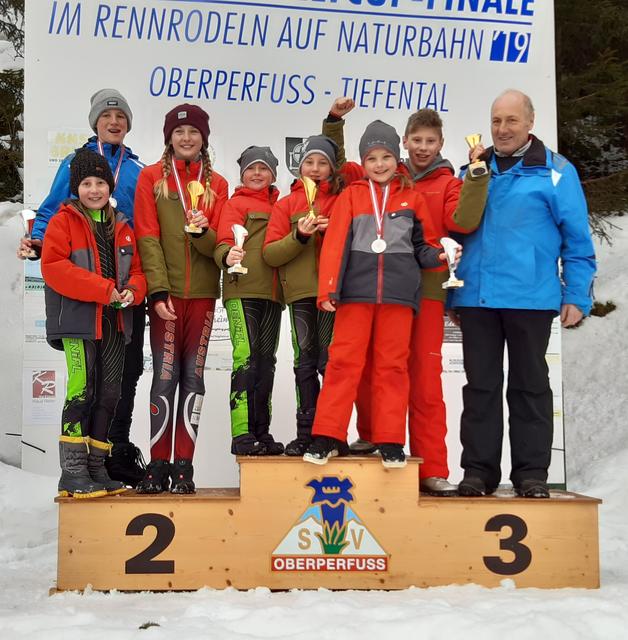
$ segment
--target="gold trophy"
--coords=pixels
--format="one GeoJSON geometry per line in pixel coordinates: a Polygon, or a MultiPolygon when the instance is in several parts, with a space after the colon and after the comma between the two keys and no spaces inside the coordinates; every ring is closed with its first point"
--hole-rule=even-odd
{"type": "MultiPolygon", "coordinates": [[[[36,212],[29,209],[25,209],[20,212],[20,216],[23,224],[24,232],[24,239],[31,239],[31,222],[36,218],[36,212]]],[[[29,248],[20,250],[20,254],[23,258],[30,259],[38,258],[38,253],[32,248],[29,248]]]]}
{"type": "MultiPolygon", "coordinates": [[[[244,226],[237,224],[232,225],[232,230],[234,237],[236,247],[242,249],[246,238],[249,235],[247,230],[244,226]]],[[[240,262],[236,262],[233,266],[229,267],[227,271],[230,274],[244,275],[248,273],[248,268],[244,267],[240,262]]]]}
{"type": "MultiPolygon", "coordinates": [[[[488,169],[486,163],[483,161],[478,159],[468,165],[468,170],[473,178],[479,177],[488,174],[488,169]]],[[[481,134],[472,134],[464,137],[470,149],[472,149],[481,142],[481,134]]]]}
{"type": "MultiPolygon", "coordinates": [[[[187,189],[190,196],[190,199],[192,211],[192,217],[198,213],[197,206],[200,196],[204,194],[205,190],[202,184],[195,180],[189,182],[187,185],[187,189]]],[[[185,231],[192,234],[201,234],[203,229],[192,223],[187,223],[184,228],[185,231]]]]}
{"type": "Polygon", "coordinates": [[[314,180],[307,177],[302,177],[301,180],[303,182],[306,199],[309,209],[308,217],[312,218],[316,218],[316,214],[314,211],[313,205],[317,192],[318,187],[314,180]]]}
{"type": "Polygon", "coordinates": [[[456,278],[455,271],[455,258],[457,249],[460,245],[454,240],[448,237],[442,237],[439,241],[442,246],[446,256],[446,259],[449,270],[449,279],[441,285],[443,289],[454,288],[459,288],[464,286],[464,281],[456,278]]]}

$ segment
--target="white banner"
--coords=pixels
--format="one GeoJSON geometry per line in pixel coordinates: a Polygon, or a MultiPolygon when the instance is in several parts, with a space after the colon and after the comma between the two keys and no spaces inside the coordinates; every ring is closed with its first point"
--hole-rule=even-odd
{"type": "MultiPolygon", "coordinates": [[[[348,116],[345,130],[348,159],[357,159],[357,143],[366,124],[378,117],[403,132],[408,115],[421,107],[438,109],[445,123],[445,155],[456,166],[466,161],[465,135],[481,131],[489,141],[489,108],[494,97],[505,88],[517,87],[530,95],[537,109],[536,134],[550,146],[556,145],[553,8],[551,0],[276,0],[272,2],[217,0],[132,0],[101,2],[94,0],[26,0],[25,201],[36,208],[46,194],[60,158],[90,134],[87,119],[90,95],[102,87],[115,87],[128,99],[134,114],[132,130],[126,141],[146,164],[158,160],[163,150],[163,116],[179,102],[196,102],[210,113],[211,141],[216,170],[228,179],[231,190],[238,184],[237,158],[248,145],[269,145],[280,160],[278,185],[285,194],[292,178],[288,166],[302,139],[318,131],[334,97],[347,95],[355,99],[358,108],[348,116]]],[[[229,454],[228,399],[229,372],[224,369],[230,353],[222,320],[208,362],[208,392],[200,428],[196,461],[199,484],[237,484],[237,470],[229,454]]],[[[286,440],[293,438],[295,405],[288,320],[284,318],[274,398],[274,433],[286,440]]],[[[446,345],[445,363],[459,362],[446,377],[449,418],[452,478],[459,479],[457,438],[460,388],[459,346],[446,345]]],[[[146,445],[148,440],[148,374],[141,381],[136,407],[133,438],[146,445]]],[[[564,483],[563,457],[555,454],[550,481],[564,483]]],[[[551,358],[556,397],[560,399],[560,355],[551,358]]],[[[562,426],[556,432],[562,450],[562,426]]],[[[40,359],[49,357],[43,344],[40,359]]]]}

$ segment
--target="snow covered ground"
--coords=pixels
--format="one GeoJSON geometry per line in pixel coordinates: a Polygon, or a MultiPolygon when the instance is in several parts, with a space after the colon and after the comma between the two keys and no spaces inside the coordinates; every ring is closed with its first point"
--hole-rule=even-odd
{"type": "Polygon", "coordinates": [[[273,594],[263,587],[249,592],[203,590],[182,594],[65,593],[48,597],[56,573],[56,514],[54,481],[0,463],[0,639],[9,640],[25,638],[53,640],[89,639],[176,638],[183,640],[285,638],[303,640],[391,638],[538,639],[598,638],[609,640],[628,638],[628,430],[625,425],[626,389],[627,380],[628,290],[624,265],[628,247],[628,219],[619,218],[613,246],[597,247],[601,267],[595,294],[600,301],[613,300],[619,308],[605,318],[590,318],[580,329],[564,332],[565,412],[569,489],[604,499],[600,512],[601,590],[554,590],[518,589],[511,579],[492,590],[476,586],[411,589],[399,592],[363,592],[297,591],[273,594]],[[139,629],[150,621],[157,626],[139,629]]]}

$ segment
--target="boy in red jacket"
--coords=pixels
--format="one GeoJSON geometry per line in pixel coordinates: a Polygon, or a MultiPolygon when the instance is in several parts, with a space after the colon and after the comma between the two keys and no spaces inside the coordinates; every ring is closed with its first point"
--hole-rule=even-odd
{"type": "Polygon", "coordinates": [[[347,428],[371,342],[373,352],[373,438],[378,447],[385,468],[405,467],[405,420],[409,391],[408,356],[413,317],[420,300],[420,268],[438,267],[446,258],[440,249],[425,243],[423,222],[427,214],[424,198],[413,191],[409,179],[400,173],[399,138],[393,127],[377,120],[368,126],[360,141],[359,149],[366,178],[355,182],[344,191],[334,206],[321,256],[318,299],[319,306],[328,312],[337,310],[334,339],[331,345],[325,379],[317,407],[313,428],[314,439],[304,456],[304,461],[325,465],[329,457],[348,453],[346,442],[347,428]]]}
{"type": "Polygon", "coordinates": [[[125,343],[130,342],[133,323],[130,305],[141,304],[146,293],[146,281],[141,269],[134,236],[125,216],[111,206],[109,199],[114,187],[114,180],[107,160],[89,149],[79,149],[70,164],[70,192],[79,198],[65,202],[49,223],[43,244],[41,269],[45,284],[47,341],[56,349],[65,351],[68,368],[67,393],[62,415],[62,431],[60,439],[60,459],[62,472],[58,487],[60,495],[78,498],[96,497],[126,491],[124,484],[110,479],[103,464],[112,447],[106,438],[120,393],[125,343]]]}

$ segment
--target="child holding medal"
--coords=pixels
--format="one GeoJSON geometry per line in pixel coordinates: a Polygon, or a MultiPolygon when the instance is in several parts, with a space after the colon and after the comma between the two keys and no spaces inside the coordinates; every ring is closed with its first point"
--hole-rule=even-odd
{"type": "Polygon", "coordinates": [[[208,153],[209,116],[202,108],[191,104],[181,104],[166,114],[163,128],[165,149],[160,161],[144,169],[138,179],[135,206],[135,221],[139,250],[148,285],[151,350],[153,358],[153,378],[150,395],[151,427],[151,459],[144,478],[137,486],[138,493],[159,493],[169,489],[173,493],[191,493],[195,492],[192,461],[204,392],[204,367],[216,300],[220,293],[219,283],[220,273],[212,259],[215,246],[217,221],[228,194],[228,185],[224,178],[213,171],[208,153]],[[178,407],[174,408],[174,396],[178,385],[178,407]],[[171,464],[172,444],[174,435],[174,459],[171,464]]]}
{"type": "MultiPolygon", "coordinates": [[[[285,454],[289,456],[302,456],[311,442],[312,425],[320,389],[319,375],[323,377],[327,361],[327,352],[333,333],[334,314],[317,308],[318,264],[331,209],[345,185],[363,176],[363,169],[355,163],[339,163],[338,146],[328,137],[316,135],[307,139],[302,150],[299,166],[300,179],[295,180],[291,186],[291,193],[278,201],[274,206],[265,239],[263,253],[264,259],[270,266],[278,268],[280,282],[290,315],[294,356],[294,368],[297,402],[296,422],[297,430],[296,438],[285,446],[285,454]]],[[[337,98],[332,106],[331,113],[338,111],[344,115],[353,110],[354,102],[349,98],[337,98]]]]}
{"type": "Polygon", "coordinates": [[[385,468],[405,467],[404,450],[409,383],[408,374],[408,357],[413,318],[420,301],[421,268],[439,267],[446,259],[444,251],[425,242],[425,236],[436,245],[432,230],[421,223],[427,216],[424,198],[414,191],[400,164],[400,139],[393,127],[375,120],[366,129],[360,141],[359,149],[366,178],[352,183],[338,198],[333,208],[321,254],[318,295],[319,309],[336,312],[334,339],[330,348],[325,380],[318,402],[312,433],[314,439],[304,455],[304,461],[325,465],[329,457],[349,454],[346,439],[348,426],[370,343],[373,355],[373,440],[377,445],[385,468]]]}

